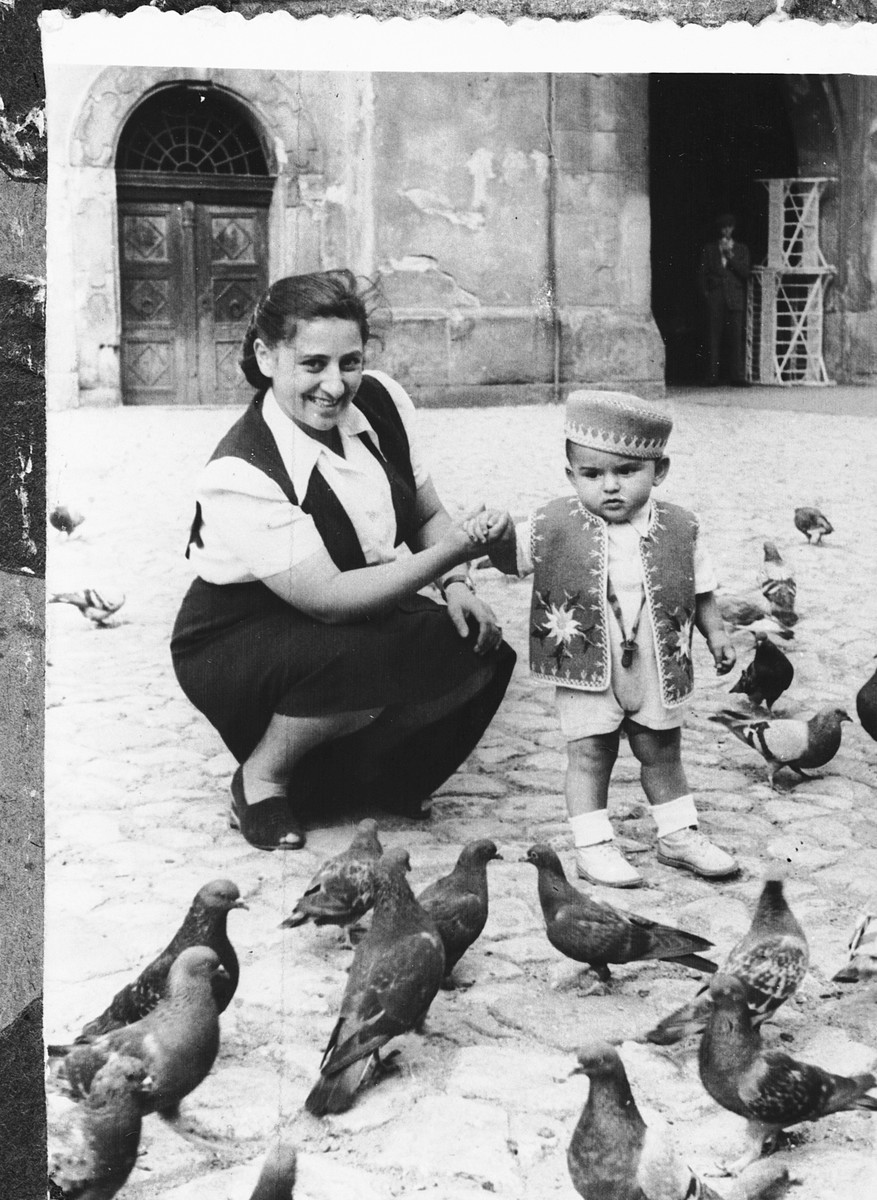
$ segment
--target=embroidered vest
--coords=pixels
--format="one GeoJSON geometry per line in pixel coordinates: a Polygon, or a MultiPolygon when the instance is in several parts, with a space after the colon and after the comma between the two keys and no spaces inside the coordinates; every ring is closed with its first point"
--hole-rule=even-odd
{"type": "MultiPolygon", "coordinates": [[[[322,474],[314,467],[304,497],[299,501],[273,436],[264,419],[262,408],[265,390],[256,394],[247,409],[218,444],[210,458],[239,457],[261,470],[279,486],[290,503],[311,515],[326,548],[339,570],[351,570],[367,565],[350,518],[322,474]]],[[[380,450],[367,432],[359,434],[360,440],[381,464],[388,477],[396,519],[396,546],[407,540],[416,532],[416,486],[411,465],[408,438],[396,405],[384,386],[371,376],[365,375],[352,403],[366,416],[380,443],[380,450]]],[[[191,545],[202,546],[200,534],[203,517],[197,503],[185,556],[191,545]]]]}
{"type": "MultiPolygon", "coordinates": [[[[556,498],[534,512],[531,524],[531,556],[535,566],[530,629],[530,664],[533,675],[560,686],[589,691],[603,691],[609,686],[611,666],[607,627],[608,538],[604,521],[584,510],[577,497],[556,498]]],[[[654,501],[648,533],[640,542],[647,611],[656,648],[663,703],[667,708],[681,704],[693,688],[691,644],[695,610],[694,549],[698,525],[694,514],[674,504],[654,501]]]]}

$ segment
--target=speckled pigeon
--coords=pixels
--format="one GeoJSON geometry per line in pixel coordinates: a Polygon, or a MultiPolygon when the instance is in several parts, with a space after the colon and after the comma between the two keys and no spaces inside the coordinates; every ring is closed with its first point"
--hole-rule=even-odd
{"type": "Polygon", "coordinates": [[[723,725],[740,740],[758,752],[768,762],[770,787],[775,790],[775,776],[784,766],[794,770],[802,779],[810,779],[803,769],[818,768],[829,763],[841,746],[841,723],[852,721],[844,709],[828,705],[810,719],[751,720],[743,714],[727,710],[713,714],[709,719],[723,725]]]}
{"type": "Polygon", "coordinates": [[[482,932],[487,921],[488,907],[487,862],[501,857],[494,842],[488,838],[469,842],[462,850],[453,871],[428,886],[418,897],[418,901],[437,925],[445,950],[445,984],[449,981],[453,968],[482,932]]]}
{"type": "Polygon", "coordinates": [[[769,711],[781,694],[789,688],[794,676],[794,667],[782,650],[771,641],[767,634],[759,630],[755,634],[755,654],[753,660],[745,668],[736,684],[730,689],[731,693],[745,693],[755,705],[765,705],[769,711]]]}
{"type": "Polygon", "coordinates": [[[820,545],[823,537],[833,533],[833,527],[823,513],[818,508],[802,506],[795,509],[794,516],[794,523],[797,529],[806,536],[809,543],[815,545],[820,545]]]}
{"type": "Polygon", "coordinates": [[[50,596],[48,603],[64,603],[75,607],[98,628],[105,628],[109,620],[125,603],[125,594],[110,596],[94,588],[86,588],[79,592],[56,593],[50,596]]]}
{"type": "Polygon", "coordinates": [[[370,928],[356,948],[339,1014],[322,1060],[320,1077],[305,1100],[306,1110],[318,1116],[348,1109],[370,1066],[383,1067],[378,1051],[391,1039],[414,1029],[423,1020],[444,976],[445,958],[441,937],[433,920],[426,914],[413,895],[404,875],[410,866],[407,851],[396,849],[387,852],[375,867],[376,902],[370,928]]]}
{"type": "MultiPolygon", "coordinates": [[[[190,946],[207,946],[215,951],[225,972],[214,977],[214,996],[219,1013],[228,1007],[238,985],[239,967],[237,956],[227,934],[227,913],[233,909],[247,909],[237,886],[229,880],[218,879],[206,884],[198,891],[180,927],[166,948],[144,968],[136,980],[126,985],[117,993],[105,1011],[85,1025],[75,1044],[89,1041],[102,1034],[140,1020],[152,1010],[165,993],[170,968],[181,952],[190,946]]],[[[47,1049],[51,1058],[69,1053],[70,1045],[50,1045],[47,1049]]]]}
{"type": "Polygon", "coordinates": [[[374,865],[384,852],[378,837],[378,825],[373,819],[368,818],[359,822],[350,845],[342,852],[324,862],[310,882],[291,913],[282,923],[281,927],[292,928],[311,921],[316,925],[334,924],[350,927],[371,908],[374,902],[374,865]]]}
{"type": "Polygon", "coordinates": [[[297,1168],[297,1150],[290,1142],[278,1141],[266,1155],[256,1187],[249,1200],[292,1200],[297,1168]]]}
{"type": "Polygon", "coordinates": [[[793,625],[798,621],[794,609],[797,588],[793,573],[784,561],[773,541],[763,542],[764,560],[758,575],[758,580],[763,596],[768,602],[774,615],[788,625],[793,625]]]}
{"type": "MultiPolygon", "coordinates": [[[[806,973],[809,962],[809,950],[805,933],[786,902],[782,877],[778,872],[767,875],[749,930],[730,952],[722,968],[723,973],[736,975],[744,985],[752,1024],[756,1027],[769,1018],[795,991],[806,973]]],[[[709,1013],[710,1001],[708,985],[702,988],[691,1002],[677,1009],[646,1034],[644,1040],[659,1044],[674,1044],[691,1034],[703,1032],[709,1013]]]]}
{"type": "Polygon", "coordinates": [[[212,977],[222,969],[216,952],[206,947],[195,946],[183,950],[171,967],[166,993],[153,1010],[138,1022],[111,1031],[72,1048],[62,1063],[62,1073],[74,1097],[87,1095],[99,1070],[115,1052],[142,1061],[153,1082],[153,1091],[144,1101],[143,1111],[156,1111],[163,1115],[173,1115],[180,1101],[200,1084],[211,1069],[219,1048],[219,1018],[212,992],[212,977]]]}
{"type": "Polygon", "coordinates": [[[604,983],[611,977],[608,965],[650,959],[675,961],[697,970],[711,973],[717,970],[716,964],[696,953],[710,948],[714,944],[704,938],[630,913],[622,913],[609,905],[595,901],[571,885],[567,880],[556,852],[549,845],[537,844],[528,849],[526,857],[538,869],[538,891],[549,941],[559,951],[573,960],[588,964],[604,983]]]}
{"type": "Polygon", "coordinates": [[[152,1082],[143,1063],[137,1059],[112,1053],[93,1079],[89,1094],[59,1121],[50,1120],[47,1128],[49,1194],[60,1200],[109,1200],[122,1188],[136,1161],[141,1131],[143,1101],[151,1092],[152,1082]]]}
{"type": "Polygon", "coordinates": [[[745,986],[734,976],[718,973],[710,983],[712,1005],[699,1050],[699,1069],[703,1086],[717,1103],[747,1120],[747,1144],[743,1155],[727,1169],[736,1174],[774,1144],[780,1130],[803,1121],[814,1121],[832,1113],[860,1109],[877,1110],[877,1097],[867,1094],[877,1086],[877,1079],[871,1072],[845,1077],[793,1058],[780,1051],[762,1049],[759,1032],[751,1027],[745,986]]]}

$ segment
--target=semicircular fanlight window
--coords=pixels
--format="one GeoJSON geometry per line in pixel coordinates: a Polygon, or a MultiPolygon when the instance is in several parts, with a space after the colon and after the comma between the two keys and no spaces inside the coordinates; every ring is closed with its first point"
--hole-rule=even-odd
{"type": "Polygon", "coordinates": [[[125,171],[209,175],[268,175],[265,155],[257,135],[245,117],[215,92],[189,88],[163,91],[144,102],[131,116],[122,134],[116,164],[118,170],[125,171]]]}

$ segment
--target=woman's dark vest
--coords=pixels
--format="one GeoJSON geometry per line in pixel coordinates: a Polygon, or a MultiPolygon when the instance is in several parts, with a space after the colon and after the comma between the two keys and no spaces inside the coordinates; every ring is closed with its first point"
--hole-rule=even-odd
{"type": "MultiPolygon", "coordinates": [[[[608,540],[604,521],[585,510],[576,496],[552,500],[532,514],[530,554],[535,567],[530,630],[530,662],[532,674],[560,686],[587,691],[604,691],[610,684],[610,659],[607,626],[608,540]]],[[[694,551],[698,527],[696,516],[675,504],[654,501],[647,536],[639,540],[648,613],[656,646],[663,705],[669,708],[682,703],[693,688],[691,641],[695,608],[694,551]]]]}
{"type": "MultiPolygon", "coordinates": [[[[352,522],[334,492],[316,467],[311,474],[304,497],[299,500],[262,411],[265,389],[257,394],[245,412],[218,444],[210,459],[237,457],[253,465],[276,483],[290,502],[311,516],[327,550],[339,570],[346,571],[367,565],[352,522]]],[[[359,433],[360,440],[381,464],[388,477],[396,519],[396,545],[409,540],[416,531],[416,486],[410,459],[410,448],[405,428],[394,401],[384,386],[370,375],[365,375],[352,402],[366,416],[380,443],[379,449],[368,432],[359,433]]],[[[185,556],[191,545],[201,546],[202,513],[198,503],[185,556]]]]}

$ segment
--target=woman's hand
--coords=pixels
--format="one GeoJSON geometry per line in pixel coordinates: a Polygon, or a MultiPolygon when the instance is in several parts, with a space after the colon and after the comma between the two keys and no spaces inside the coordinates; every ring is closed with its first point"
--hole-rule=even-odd
{"type": "Polygon", "coordinates": [[[502,639],[502,630],[493,611],[489,605],[471,592],[465,584],[458,581],[447,586],[445,594],[448,614],[461,638],[469,635],[469,626],[467,618],[471,617],[477,622],[479,631],[474,649],[477,654],[485,654],[495,649],[502,639]]]}

